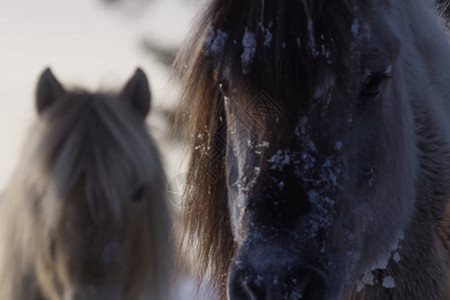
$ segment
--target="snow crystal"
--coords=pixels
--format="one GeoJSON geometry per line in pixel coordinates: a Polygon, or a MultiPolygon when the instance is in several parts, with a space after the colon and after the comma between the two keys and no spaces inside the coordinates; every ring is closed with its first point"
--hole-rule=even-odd
{"type": "Polygon", "coordinates": [[[245,194],[240,191],[240,192],[236,198],[237,206],[237,207],[240,211],[240,217],[242,218],[247,208],[248,204],[248,198],[245,194]]]}
{"type": "Polygon", "coordinates": [[[381,270],[386,269],[387,266],[389,261],[390,257],[389,255],[383,255],[377,259],[376,263],[371,266],[370,270],[374,270],[381,269],[381,270]]]}
{"type": "Polygon", "coordinates": [[[327,102],[325,106],[325,110],[327,111],[330,101],[331,103],[332,93],[333,88],[335,85],[335,77],[329,74],[324,76],[323,77],[320,84],[316,85],[313,95],[313,100],[318,100],[323,98],[327,95],[327,102]]]}
{"type": "Polygon", "coordinates": [[[274,170],[282,171],[284,167],[285,166],[290,164],[290,156],[288,151],[286,151],[278,150],[276,154],[272,156],[269,160],[272,164],[272,165],[271,169],[274,170]]]}
{"type": "Polygon", "coordinates": [[[311,50],[312,55],[315,56],[319,55],[319,53],[316,49],[314,33],[314,29],[313,22],[310,18],[308,21],[308,25],[309,37],[309,46],[311,50]]]}
{"type": "MultiPolygon", "coordinates": [[[[301,117],[298,124],[295,129],[295,134],[300,144],[301,152],[293,152],[288,149],[280,149],[268,160],[271,164],[271,170],[284,171],[287,165],[291,166],[294,170],[295,175],[300,181],[307,195],[307,199],[312,209],[305,219],[305,237],[310,238],[315,237],[320,230],[329,227],[332,223],[335,212],[335,201],[329,197],[342,188],[339,181],[342,172],[341,168],[334,156],[323,155],[319,152],[309,134],[308,129],[308,117],[301,117]]],[[[280,190],[285,187],[285,182],[276,182],[277,186],[280,190]]]]}
{"type": "Polygon", "coordinates": [[[247,144],[248,148],[251,148],[253,144],[253,140],[250,138],[247,139],[247,144]]]}
{"type": "Polygon", "coordinates": [[[264,281],[264,277],[262,275],[258,275],[254,281],[254,282],[256,285],[257,286],[261,286],[261,285],[264,281]]]}
{"type": "Polygon", "coordinates": [[[308,21],[308,30],[310,33],[311,35],[313,31],[313,22],[310,18],[308,21]]]}
{"type": "Polygon", "coordinates": [[[365,273],[364,274],[361,280],[362,282],[363,283],[367,285],[373,285],[375,284],[374,279],[374,277],[371,271],[369,271],[365,273]]]}
{"type": "Polygon", "coordinates": [[[259,148],[269,148],[270,144],[268,141],[263,141],[262,143],[257,145],[256,147],[259,148]]]}
{"type": "Polygon", "coordinates": [[[226,43],[226,41],[228,38],[228,34],[227,34],[219,29],[217,32],[217,35],[213,42],[211,46],[211,51],[214,56],[217,57],[222,54],[222,52],[226,43]]]}
{"type": "Polygon", "coordinates": [[[333,216],[335,213],[335,201],[328,196],[335,191],[340,189],[339,178],[341,173],[341,169],[333,156],[321,156],[314,143],[309,136],[307,128],[308,124],[308,117],[300,117],[298,125],[295,129],[295,134],[302,143],[302,152],[298,154],[291,154],[291,160],[294,166],[296,175],[307,187],[307,198],[312,208],[308,218],[308,231],[306,233],[309,238],[314,237],[318,231],[331,225],[333,220],[333,216]]]}
{"type": "Polygon", "coordinates": [[[273,40],[273,36],[270,30],[273,25],[273,21],[272,23],[271,21],[266,29],[262,24],[263,23],[259,23],[259,26],[264,36],[264,44],[262,44],[266,47],[270,46],[273,40]]]}
{"type": "Polygon", "coordinates": [[[323,43],[321,46],[322,54],[321,52],[322,56],[323,56],[328,59],[330,58],[330,50],[327,48],[326,47],[323,43]]]}
{"type": "Polygon", "coordinates": [[[298,291],[295,291],[292,293],[291,294],[292,299],[303,299],[303,293],[298,291]]]}
{"type": "Polygon", "coordinates": [[[332,216],[331,212],[333,211],[334,201],[327,197],[325,197],[317,192],[316,190],[310,190],[308,193],[308,200],[312,205],[312,212],[309,217],[309,237],[314,237],[321,228],[325,228],[331,225],[332,220],[332,216]]]}
{"type": "Polygon", "coordinates": [[[313,141],[308,138],[304,141],[306,149],[312,152],[317,152],[316,146],[315,145],[313,141]]]}
{"type": "MultiPolygon", "coordinates": [[[[314,168],[316,162],[316,158],[309,153],[306,152],[302,154],[301,159],[302,157],[303,166],[303,170],[298,172],[297,176],[298,175],[300,175],[306,171],[310,170],[314,168]]],[[[311,179],[306,180],[309,182],[313,182],[315,180],[311,179]]]]}
{"type": "Polygon", "coordinates": [[[304,117],[301,117],[299,121],[299,126],[296,127],[295,133],[297,137],[299,137],[306,134],[306,129],[308,121],[308,119],[305,115],[304,117]]]}
{"type": "Polygon", "coordinates": [[[392,70],[392,65],[389,65],[386,69],[384,73],[387,75],[391,74],[392,70]]]}
{"type": "Polygon", "coordinates": [[[247,74],[249,71],[255,55],[257,45],[255,35],[254,33],[245,28],[245,33],[243,38],[242,43],[244,50],[241,56],[242,70],[243,74],[247,74]]]}
{"type": "Polygon", "coordinates": [[[208,31],[208,33],[205,39],[205,44],[208,49],[214,40],[216,34],[215,31],[214,27],[210,27],[208,31]]]}
{"type": "Polygon", "coordinates": [[[395,285],[395,281],[393,277],[389,276],[387,276],[383,279],[382,286],[387,289],[393,288],[397,285],[395,285]]]}
{"type": "Polygon", "coordinates": [[[243,261],[238,259],[237,259],[234,264],[235,264],[235,265],[238,269],[243,270],[245,267],[245,265],[243,261]]]}
{"type": "Polygon", "coordinates": [[[266,46],[266,47],[271,45],[273,39],[273,35],[272,34],[269,30],[270,29],[266,29],[264,44],[262,45],[266,46]]]}
{"type": "Polygon", "coordinates": [[[379,269],[382,270],[386,269],[387,266],[391,257],[397,262],[400,261],[400,255],[399,255],[397,250],[399,247],[399,243],[403,240],[404,236],[404,231],[400,230],[397,234],[396,238],[394,242],[390,247],[387,253],[383,254],[379,257],[378,257],[376,261],[370,268],[368,272],[379,269]]]}
{"type": "Polygon", "coordinates": [[[362,291],[364,287],[364,283],[362,281],[358,280],[356,283],[357,292],[361,292],[362,291]]]}
{"type": "Polygon", "coordinates": [[[351,31],[352,33],[354,38],[357,38],[359,34],[359,25],[360,27],[358,19],[355,19],[351,27],[351,31]]]}
{"type": "Polygon", "coordinates": [[[226,42],[228,38],[228,34],[219,29],[216,31],[214,27],[210,27],[207,35],[205,39],[205,54],[209,56],[212,56],[214,60],[215,60],[219,59],[223,52],[226,42]]]}
{"type": "Polygon", "coordinates": [[[339,142],[336,142],[335,147],[336,150],[341,151],[343,146],[343,145],[341,141],[337,141],[339,142]]]}

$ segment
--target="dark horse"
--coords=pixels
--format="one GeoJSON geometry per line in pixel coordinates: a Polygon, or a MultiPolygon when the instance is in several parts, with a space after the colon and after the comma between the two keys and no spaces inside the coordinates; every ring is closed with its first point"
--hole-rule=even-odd
{"type": "Polygon", "coordinates": [[[36,105],[39,116],[30,133],[20,165],[3,195],[0,207],[0,300],[110,300],[165,299],[170,281],[169,237],[171,225],[169,211],[164,200],[165,176],[155,144],[148,132],[144,121],[150,109],[150,91],[146,75],[139,69],[120,93],[89,93],[81,90],[67,91],[47,69],[40,78],[37,91],[36,105]]]}
{"type": "Polygon", "coordinates": [[[191,151],[180,231],[184,234],[181,243],[181,251],[193,251],[194,265],[199,276],[208,276],[228,299],[315,299],[417,299],[438,300],[449,299],[450,201],[450,45],[444,21],[439,18],[434,3],[425,0],[212,0],[206,10],[197,30],[178,58],[178,65],[185,75],[182,114],[187,119],[191,151]]]}

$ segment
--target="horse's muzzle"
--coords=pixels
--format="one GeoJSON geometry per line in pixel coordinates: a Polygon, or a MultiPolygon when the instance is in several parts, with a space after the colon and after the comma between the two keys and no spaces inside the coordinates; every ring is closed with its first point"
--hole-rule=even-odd
{"type": "Polygon", "coordinates": [[[280,268],[259,268],[257,273],[254,268],[240,264],[233,267],[229,280],[228,293],[229,300],[295,300],[299,299],[306,300],[320,300],[325,299],[325,295],[327,288],[327,278],[324,272],[317,268],[310,266],[287,266],[280,268]]]}

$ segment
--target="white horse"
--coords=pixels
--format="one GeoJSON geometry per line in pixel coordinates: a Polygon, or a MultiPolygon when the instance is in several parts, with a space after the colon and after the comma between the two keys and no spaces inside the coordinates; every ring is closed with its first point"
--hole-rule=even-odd
{"type": "Polygon", "coordinates": [[[231,300],[260,299],[362,299],[441,300],[450,299],[450,48],[448,31],[433,2],[424,0],[211,0],[196,32],[178,58],[178,64],[183,71],[185,86],[181,111],[187,118],[191,152],[180,231],[184,234],[180,249],[196,253],[190,255],[200,277],[208,275],[215,279],[217,288],[231,300]]]}
{"type": "Polygon", "coordinates": [[[167,298],[170,275],[170,218],[164,195],[165,176],[155,144],[148,132],[144,120],[150,108],[150,91],[145,74],[139,69],[119,94],[98,93],[94,94],[81,91],[66,91],[48,69],[40,77],[37,91],[36,104],[39,117],[33,126],[26,142],[22,159],[2,198],[0,206],[0,300],[88,300],[153,299],[158,300],[167,298]]]}

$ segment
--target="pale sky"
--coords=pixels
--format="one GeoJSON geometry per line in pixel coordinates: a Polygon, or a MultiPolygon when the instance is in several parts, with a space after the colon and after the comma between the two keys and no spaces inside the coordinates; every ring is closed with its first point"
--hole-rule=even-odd
{"type": "MultiPolygon", "coordinates": [[[[67,86],[85,87],[94,90],[99,88],[108,89],[119,89],[137,66],[141,66],[149,77],[154,99],[154,109],[167,106],[174,107],[176,98],[172,92],[176,88],[167,84],[168,70],[154,58],[145,53],[138,45],[143,36],[148,37],[164,46],[173,47],[179,45],[189,29],[194,10],[191,2],[183,0],[155,0],[150,4],[137,7],[130,5],[124,8],[106,6],[99,1],[93,0],[0,0],[0,171],[0,188],[4,187],[20,154],[20,150],[26,131],[35,117],[34,108],[34,90],[38,76],[45,67],[50,66],[60,81],[67,86]]],[[[178,163],[166,158],[169,176],[177,172],[178,163]]],[[[174,150],[169,147],[161,151],[174,156],[174,150]]],[[[162,123],[155,120],[150,116],[150,123],[156,127],[162,123]]],[[[155,128],[156,135],[161,132],[161,128],[155,128]]],[[[160,146],[166,147],[163,141],[160,146]]]]}

